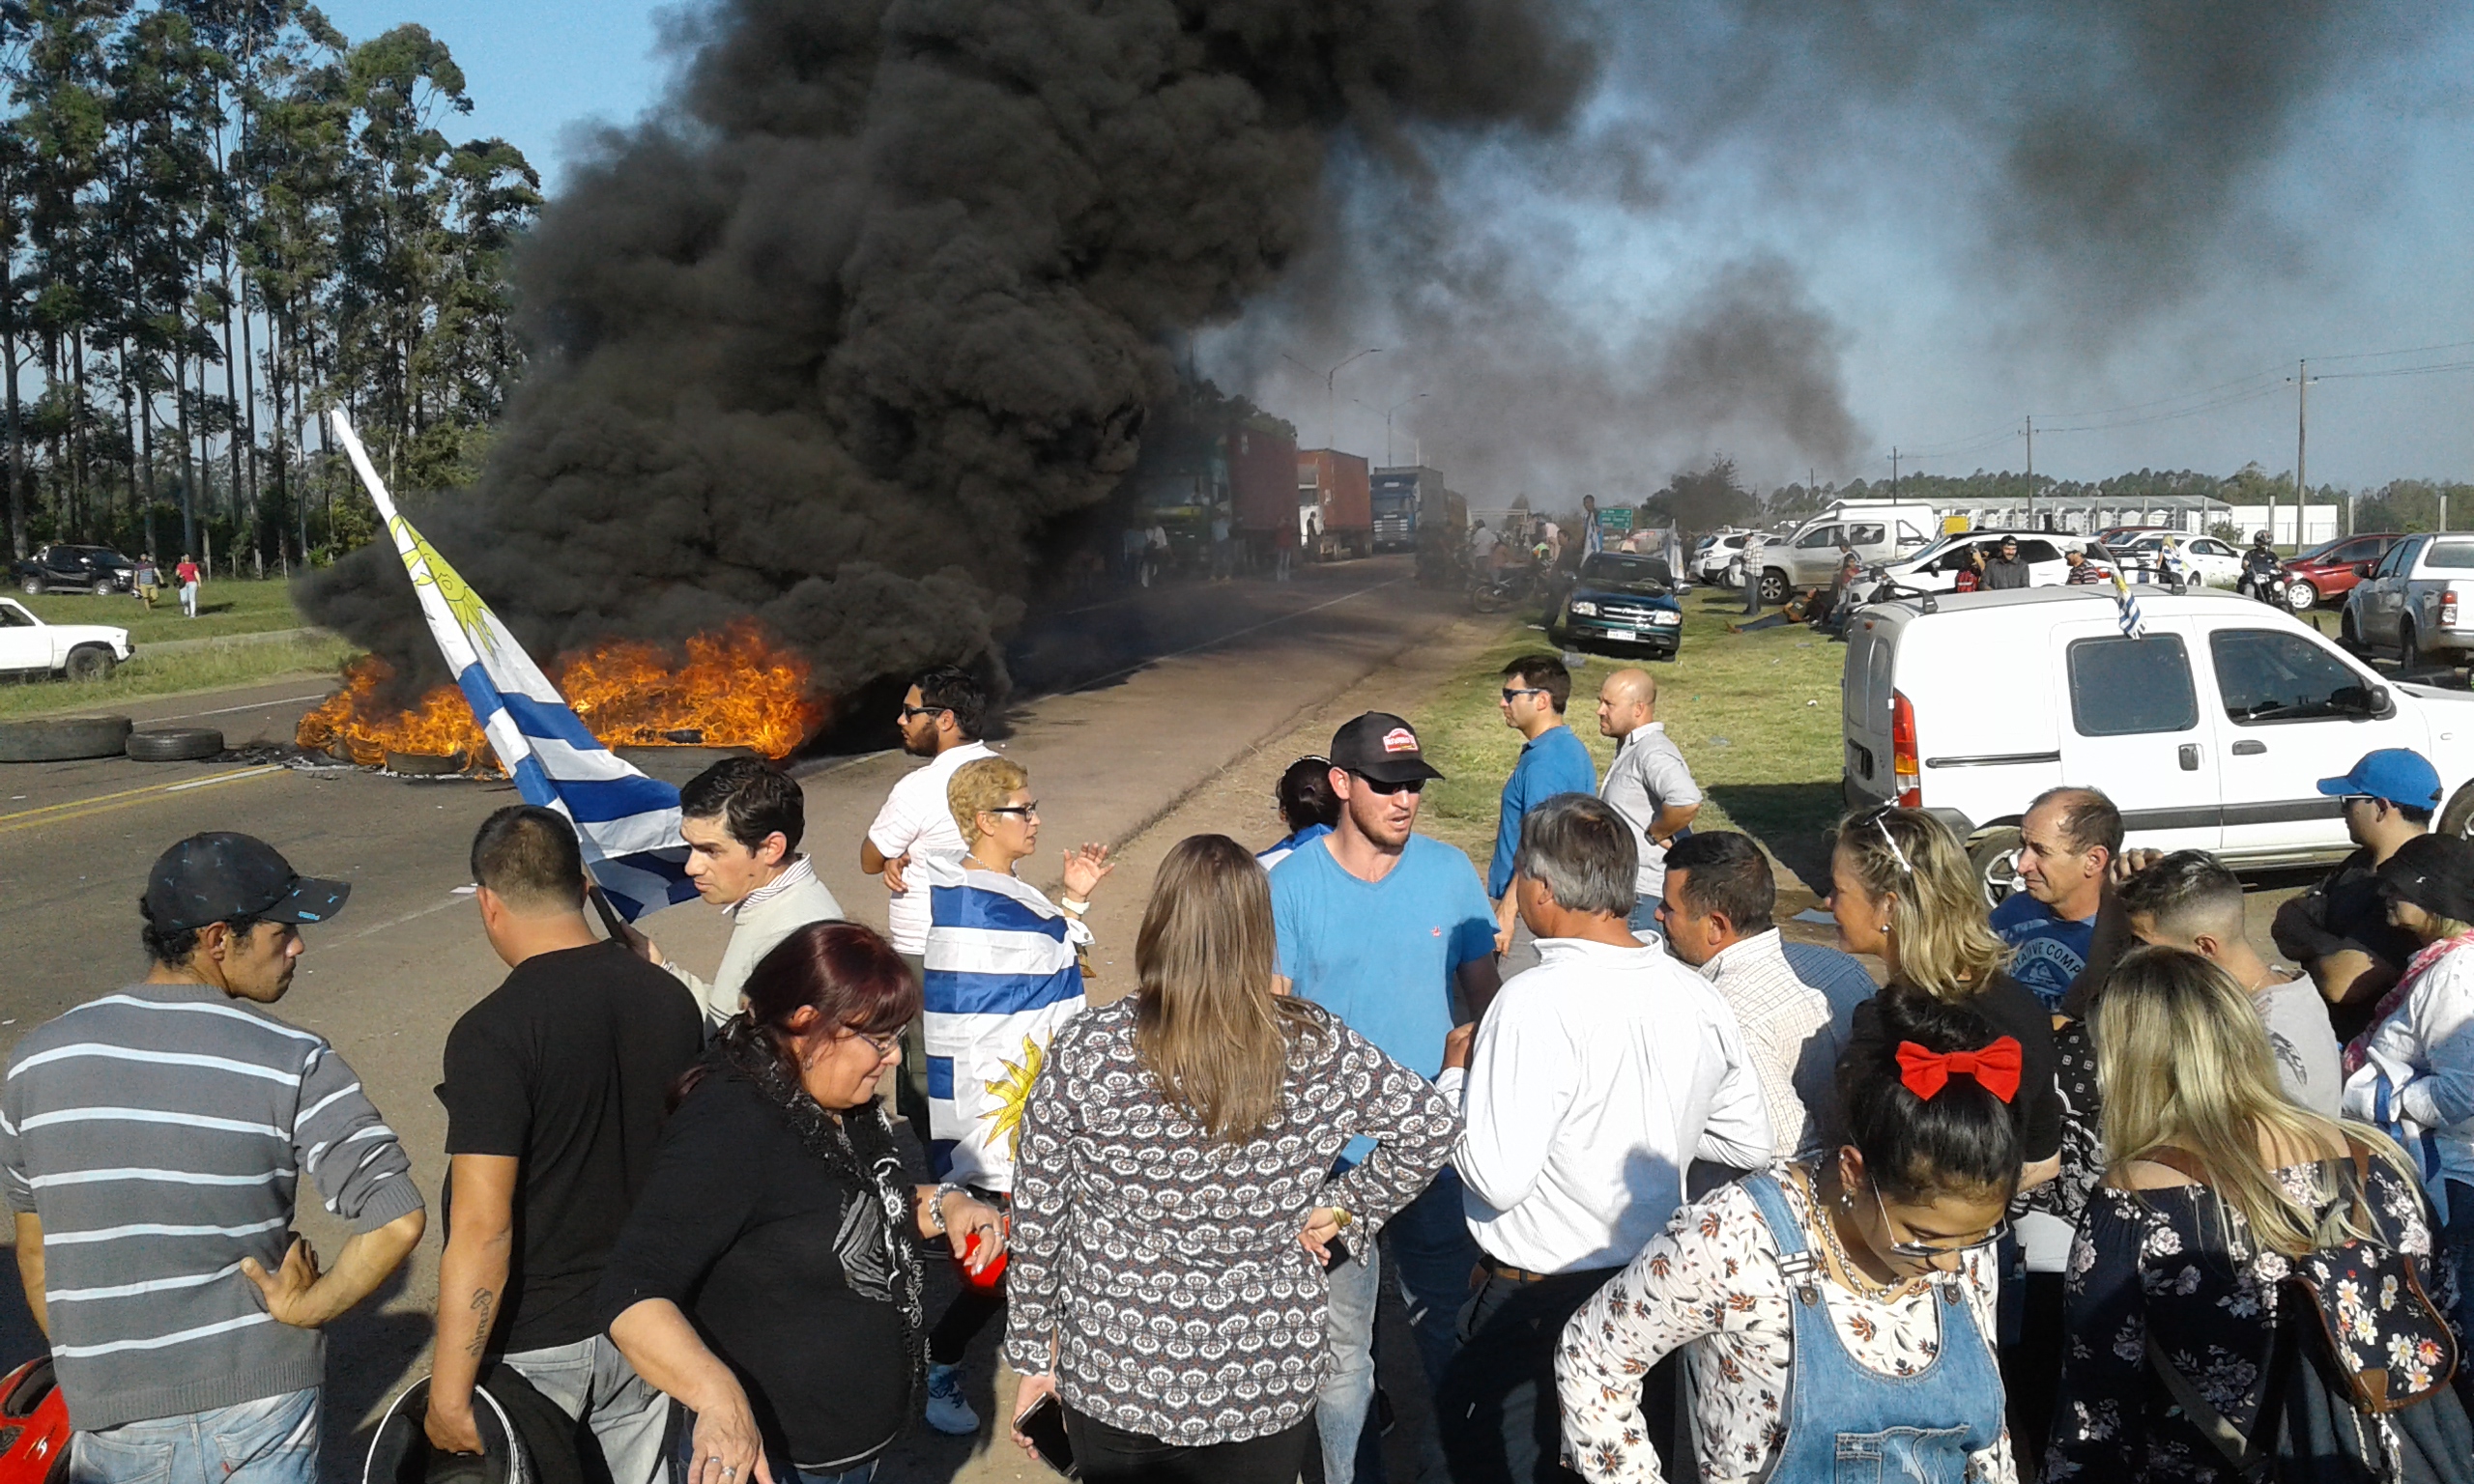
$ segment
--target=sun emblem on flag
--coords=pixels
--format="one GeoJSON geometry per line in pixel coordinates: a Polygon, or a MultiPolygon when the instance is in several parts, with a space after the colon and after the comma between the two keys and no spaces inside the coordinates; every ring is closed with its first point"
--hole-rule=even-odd
{"type": "Polygon", "coordinates": [[[404,557],[415,585],[433,585],[453,615],[468,632],[482,629],[482,620],[491,614],[488,606],[417,530],[399,515],[393,519],[394,533],[400,541],[408,540],[414,550],[404,557]]]}
{"type": "Polygon", "coordinates": [[[1027,1036],[1023,1039],[1021,1062],[1002,1061],[1003,1076],[983,1083],[984,1090],[996,1099],[996,1105],[982,1112],[979,1118],[992,1124],[988,1136],[992,1144],[1002,1138],[1010,1153],[1018,1151],[1022,1113],[1044,1060],[1044,1045],[1027,1036]]]}

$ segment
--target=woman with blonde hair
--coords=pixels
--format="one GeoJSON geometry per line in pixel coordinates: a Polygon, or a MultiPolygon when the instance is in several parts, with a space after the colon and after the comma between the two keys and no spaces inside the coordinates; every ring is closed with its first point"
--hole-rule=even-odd
{"type": "MultiPolygon", "coordinates": [[[[2058,1173],[2063,1111],[2056,1081],[2057,1055],[2050,1014],[2033,993],[2002,971],[2011,951],[1989,928],[1989,913],[1963,846],[1944,826],[1921,811],[1884,807],[1850,815],[1840,824],[1832,856],[1830,908],[1846,952],[1879,956],[1887,971],[1884,995],[1921,994],[1974,1011],[1998,1031],[2019,1041],[2025,1064],[2018,1099],[2026,1163],[2021,1188],[2041,1184],[2058,1173]]],[[[1882,1041],[1879,1003],[1869,1001],[1856,1008],[1849,1043],[1872,1044],[1882,1041]]]]}
{"type": "Polygon", "coordinates": [[[2321,1323],[2308,1293],[2287,1281],[2301,1262],[2349,1241],[2366,1241],[2399,1259],[2425,1295],[2432,1291],[2434,1237],[2428,1207],[2395,1146],[2366,1126],[2337,1123],[2287,1100],[2263,1026],[2243,988],[2208,959],[2176,948],[2143,947],[2123,956],[2092,1011],[2108,1175],[2084,1213],[2066,1278],[2069,1346],[2062,1367],[2046,1477],[2209,1484],[2244,1478],[2349,1479],[2366,1451],[2386,1456],[2383,1477],[2462,1480],[2474,1463],[2474,1438],[2457,1394],[2445,1384],[2446,1348],[2387,1330],[2419,1308],[2434,1327],[2439,1312],[2392,1277],[2357,1306],[2346,1327],[2380,1352],[2390,1394],[2400,1399],[2437,1385],[2428,1398],[2377,1418],[2352,1412],[2340,1382],[2315,1386],[2319,1372],[2291,1347],[2321,1323]],[[2275,1462],[2258,1474],[2235,1461],[2251,1451],[2275,1462]]]}
{"type": "MultiPolygon", "coordinates": [[[[929,891],[930,920],[923,953],[922,1039],[928,1082],[930,1171],[945,1188],[965,1190],[1001,1205],[1012,1188],[1019,1121],[1053,1034],[1086,1005],[1081,956],[1093,939],[1083,921],[1091,896],[1112,870],[1107,846],[1094,843],[1063,852],[1063,899],[1056,902],[1014,873],[1037,849],[1041,820],[1025,769],[1011,759],[992,756],[963,764],[947,783],[947,802],[969,854],[959,862],[934,855],[921,858],[909,873],[929,891]]],[[[1003,1288],[965,1284],[929,1335],[926,1418],[939,1433],[976,1433],[981,1421],[963,1391],[960,1368],[971,1340],[1003,1310],[1003,1288]]]]}
{"type": "Polygon", "coordinates": [[[1269,881],[1243,845],[1217,834],[1185,839],[1164,859],[1136,939],[1137,992],[1081,1014],[1057,1033],[1024,1116],[1017,1164],[1006,1358],[1021,1376],[1017,1418],[1052,1394],[1060,1403],[1081,1478],[1091,1481],[1211,1480],[1289,1484],[1302,1467],[1325,1355],[1326,1270],[1340,1235],[1357,1244],[1417,1196],[1450,1156],[1458,1119],[1436,1090],[1313,1003],[1279,992],[1269,881]],[[1366,1159],[1334,1178],[1334,1157],[1359,1135],[1377,1141],[1366,1159]]]}

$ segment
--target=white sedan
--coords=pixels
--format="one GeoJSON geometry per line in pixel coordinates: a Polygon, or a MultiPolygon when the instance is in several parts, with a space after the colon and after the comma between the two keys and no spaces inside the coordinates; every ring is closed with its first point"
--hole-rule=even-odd
{"type": "Polygon", "coordinates": [[[2122,551],[2125,566],[2148,573],[2151,581],[2163,581],[2169,549],[2186,578],[2195,578],[2206,586],[2233,588],[2242,574],[2242,555],[2226,542],[2214,537],[2163,532],[2140,537],[2122,551]]]}

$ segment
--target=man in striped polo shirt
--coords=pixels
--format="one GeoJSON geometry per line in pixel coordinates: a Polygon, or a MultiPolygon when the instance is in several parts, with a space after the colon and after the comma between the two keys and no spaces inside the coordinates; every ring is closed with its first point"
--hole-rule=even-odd
{"type": "Polygon", "coordinates": [[[0,1191],[14,1214],[17,1258],[31,1310],[48,1337],[73,1429],[72,1484],[315,1484],[325,1326],[355,1306],[395,1270],[422,1235],[425,1210],[403,1148],[329,1043],[266,1011],[286,992],[302,947],[299,926],[330,919],[349,896],[348,883],[301,877],[271,845],[243,834],[208,833],[178,842],[156,863],[140,906],[152,969],[145,982],[73,1009],[24,1038],[10,1058],[0,1099],[0,1191]],[[289,1231],[302,1174],[354,1231],[329,1270],[289,1231]]]}

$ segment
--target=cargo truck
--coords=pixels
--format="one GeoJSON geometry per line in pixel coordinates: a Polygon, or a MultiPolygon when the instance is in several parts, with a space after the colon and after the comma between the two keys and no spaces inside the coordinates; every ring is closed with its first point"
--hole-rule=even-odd
{"type": "Polygon", "coordinates": [[[1371,483],[1372,546],[1376,552],[1413,550],[1419,545],[1421,523],[1433,502],[1441,499],[1444,487],[1441,471],[1422,467],[1393,467],[1374,471],[1371,483]]]}
{"type": "Polygon", "coordinates": [[[1371,556],[1373,541],[1370,467],[1366,458],[1332,449],[1300,450],[1296,466],[1296,488],[1302,521],[1310,517],[1310,535],[1306,554],[1310,559],[1329,560],[1347,556],[1371,556]]]}

